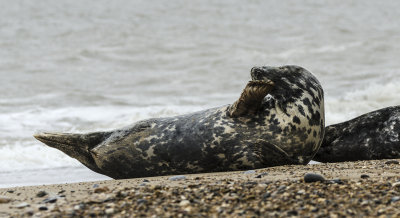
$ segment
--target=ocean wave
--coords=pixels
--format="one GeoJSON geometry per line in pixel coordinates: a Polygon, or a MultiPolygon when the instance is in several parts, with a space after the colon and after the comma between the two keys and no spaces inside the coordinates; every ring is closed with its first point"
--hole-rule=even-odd
{"type": "Polygon", "coordinates": [[[363,88],[351,91],[348,92],[339,97],[325,96],[325,110],[326,124],[328,125],[346,121],[366,113],[386,107],[400,105],[400,98],[397,93],[400,93],[400,82],[396,81],[380,84],[371,84],[363,88]]]}

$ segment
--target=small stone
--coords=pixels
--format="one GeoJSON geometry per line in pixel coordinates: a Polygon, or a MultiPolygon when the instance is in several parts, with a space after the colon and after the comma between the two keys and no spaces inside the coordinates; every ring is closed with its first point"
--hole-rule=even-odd
{"type": "Polygon", "coordinates": [[[249,171],[244,171],[243,174],[253,174],[257,172],[254,170],[247,170],[249,171]]]}
{"type": "Polygon", "coordinates": [[[47,195],[48,193],[47,192],[42,190],[43,191],[39,191],[36,195],[36,197],[43,197],[47,195]]]}
{"type": "Polygon", "coordinates": [[[399,161],[393,160],[388,160],[390,161],[387,161],[384,163],[389,165],[390,164],[399,164],[399,161]]]}
{"type": "Polygon", "coordinates": [[[106,214],[109,215],[113,214],[114,212],[114,208],[107,208],[105,211],[106,214]]]}
{"type": "Polygon", "coordinates": [[[190,203],[190,201],[188,200],[183,200],[178,204],[181,206],[188,206],[190,203]]]}
{"type": "Polygon", "coordinates": [[[105,186],[106,187],[99,187],[94,190],[94,193],[102,193],[110,191],[109,190],[109,188],[105,186]]]}
{"type": "Polygon", "coordinates": [[[146,183],[151,182],[149,180],[145,179],[144,178],[143,182],[146,183]]]}
{"type": "Polygon", "coordinates": [[[370,176],[366,174],[362,174],[360,177],[363,179],[369,178],[370,176]]]}
{"type": "Polygon", "coordinates": [[[255,178],[263,178],[261,177],[265,176],[269,174],[265,172],[263,173],[262,173],[256,176],[255,178]]]}
{"type": "Polygon", "coordinates": [[[147,202],[147,200],[143,199],[138,199],[137,202],[139,204],[146,204],[147,202]]]}
{"type": "Polygon", "coordinates": [[[14,190],[7,190],[8,193],[14,193],[14,190]]]}
{"type": "Polygon", "coordinates": [[[98,188],[100,186],[98,184],[94,184],[93,187],[94,188],[98,188]]]}
{"type": "Polygon", "coordinates": [[[139,184],[139,186],[146,186],[148,184],[144,183],[140,183],[142,184],[139,184]]]}
{"type": "Polygon", "coordinates": [[[49,209],[45,206],[40,206],[38,209],[41,211],[45,211],[49,209]]]}
{"type": "Polygon", "coordinates": [[[178,175],[176,176],[169,177],[169,180],[173,181],[184,180],[187,178],[183,175],[178,175]]]}
{"type": "Polygon", "coordinates": [[[12,199],[5,196],[0,196],[0,204],[5,203],[9,203],[12,199]]]}
{"type": "Polygon", "coordinates": [[[30,206],[28,203],[24,202],[21,203],[13,206],[15,208],[21,209],[29,206],[30,206]]]}
{"type": "Polygon", "coordinates": [[[342,180],[338,179],[333,179],[328,181],[331,183],[334,184],[344,184],[344,182],[342,180]]]}
{"type": "Polygon", "coordinates": [[[271,195],[271,193],[269,192],[265,192],[267,193],[263,194],[262,198],[265,200],[266,199],[270,197],[271,195]]]}
{"type": "Polygon", "coordinates": [[[45,199],[44,198],[43,203],[55,203],[56,202],[58,197],[50,197],[45,199]]]}
{"type": "Polygon", "coordinates": [[[395,196],[391,198],[391,202],[393,203],[396,202],[400,200],[400,196],[395,196]]]}
{"type": "Polygon", "coordinates": [[[298,214],[298,212],[294,210],[291,210],[287,212],[287,215],[290,216],[297,216],[298,214]]]}
{"type": "Polygon", "coordinates": [[[306,175],[305,173],[304,180],[307,183],[316,182],[320,181],[321,182],[325,181],[325,179],[322,175],[311,173],[307,173],[306,175]]]}
{"type": "Polygon", "coordinates": [[[396,182],[392,184],[392,187],[396,188],[400,188],[400,182],[396,182]]]}

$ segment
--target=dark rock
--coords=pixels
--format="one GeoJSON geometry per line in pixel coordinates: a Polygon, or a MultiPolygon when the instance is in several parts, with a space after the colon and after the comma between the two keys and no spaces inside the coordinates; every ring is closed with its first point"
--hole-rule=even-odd
{"type": "Polygon", "coordinates": [[[263,173],[262,173],[256,176],[255,178],[261,178],[266,175],[267,175],[269,174],[265,172],[263,173]]]}
{"type": "Polygon", "coordinates": [[[322,175],[311,173],[307,173],[306,175],[305,173],[304,180],[307,183],[316,182],[320,181],[321,182],[325,181],[325,179],[322,175]]]}
{"type": "Polygon", "coordinates": [[[40,206],[38,209],[41,211],[45,211],[49,209],[45,206],[40,206]]]}
{"type": "Polygon", "coordinates": [[[149,180],[145,179],[142,181],[146,183],[151,182],[149,180]]]}
{"type": "Polygon", "coordinates": [[[14,190],[7,190],[8,193],[14,193],[14,190]]]}
{"type": "Polygon", "coordinates": [[[50,197],[45,199],[44,198],[43,203],[55,203],[57,201],[58,197],[50,197]]]}
{"type": "Polygon", "coordinates": [[[297,216],[298,214],[298,212],[294,210],[291,210],[287,212],[287,215],[290,216],[297,216]]]}
{"type": "Polygon", "coordinates": [[[45,191],[39,191],[36,195],[36,197],[43,197],[47,195],[48,193],[45,191]]]}
{"type": "Polygon", "coordinates": [[[363,179],[369,178],[370,176],[366,174],[362,174],[360,177],[363,179]]]}
{"type": "Polygon", "coordinates": [[[94,188],[98,188],[100,186],[98,184],[94,184],[93,187],[94,188]]]}
{"type": "Polygon", "coordinates": [[[390,161],[387,161],[384,163],[389,165],[390,164],[399,164],[399,161],[393,160],[388,160],[390,161]]]}

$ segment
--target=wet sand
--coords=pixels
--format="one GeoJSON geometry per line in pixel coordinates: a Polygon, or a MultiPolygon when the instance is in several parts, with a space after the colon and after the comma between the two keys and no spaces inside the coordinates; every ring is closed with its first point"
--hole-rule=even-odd
{"type": "Polygon", "coordinates": [[[400,217],[400,165],[398,160],[365,161],[307,165],[295,165],[258,169],[254,171],[243,171],[187,175],[178,177],[167,176],[121,180],[112,180],[92,182],[8,188],[0,189],[0,217],[17,216],[35,216],[39,217],[66,216],[74,217],[89,216],[129,217],[136,216],[151,217],[212,216],[243,216],[247,217],[268,216],[286,217],[291,216],[307,217],[380,216],[400,217]],[[306,173],[315,173],[323,176],[326,180],[307,183],[303,178],[306,173]]]}

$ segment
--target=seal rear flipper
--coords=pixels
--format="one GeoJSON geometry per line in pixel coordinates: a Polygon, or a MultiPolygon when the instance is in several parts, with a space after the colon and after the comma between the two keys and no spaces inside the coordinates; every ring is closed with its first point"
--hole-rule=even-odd
{"type": "Polygon", "coordinates": [[[250,115],[254,114],[258,111],[262,104],[264,98],[273,87],[274,83],[270,80],[266,81],[262,80],[255,80],[253,81],[249,81],[241,94],[240,98],[231,105],[228,110],[228,115],[233,118],[235,118],[244,115],[250,115]]]}
{"type": "Polygon", "coordinates": [[[95,133],[82,134],[60,133],[45,133],[35,134],[34,137],[38,140],[49,146],[57,149],[63,152],[69,156],[76,159],[90,169],[94,171],[102,174],[102,170],[97,167],[91,154],[90,150],[103,141],[108,138],[111,133],[107,132],[93,132],[95,133]]]}

